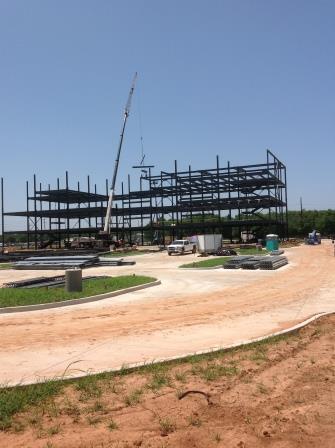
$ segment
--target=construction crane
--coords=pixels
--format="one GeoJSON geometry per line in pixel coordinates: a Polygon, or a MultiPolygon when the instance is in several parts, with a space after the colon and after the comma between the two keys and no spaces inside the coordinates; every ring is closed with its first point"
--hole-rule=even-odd
{"type": "Polygon", "coordinates": [[[118,170],[120,158],[121,150],[123,142],[124,136],[127,120],[129,116],[132,98],[135,87],[137,76],[137,72],[136,72],[133,79],[127,101],[124,111],[124,115],[123,122],[121,130],[120,139],[117,154],[115,161],[114,170],[110,189],[107,210],[104,225],[104,229],[99,233],[102,235],[106,235],[106,236],[110,235],[110,228],[111,218],[115,188],[118,170]]]}

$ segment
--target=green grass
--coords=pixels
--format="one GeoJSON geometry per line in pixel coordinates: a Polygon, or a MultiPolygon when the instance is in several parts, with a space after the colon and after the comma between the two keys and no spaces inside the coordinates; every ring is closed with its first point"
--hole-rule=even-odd
{"type": "Polygon", "coordinates": [[[0,307],[21,306],[23,305],[38,304],[57,302],[80,298],[102,294],[144,284],[154,281],[156,280],[154,278],[143,276],[128,275],[124,276],[97,279],[85,280],[83,282],[83,292],[67,293],[63,287],[51,288],[49,289],[45,287],[29,289],[30,288],[0,288],[0,307]]]}
{"type": "Polygon", "coordinates": [[[126,406],[134,406],[139,403],[143,394],[143,389],[135,389],[131,391],[130,392],[129,394],[125,395],[124,400],[124,404],[125,402],[126,406]]]}
{"type": "Polygon", "coordinates": [[[48,381],[48,382],[27,386],[1,389],[0,394],[0,430],[7,430],[11,425],[11,417],[29,406],[36,405],[59,393],[62,388],[61,382],[48,381]]]}
{"type": "Polygon", "coordinates": [[[209,363],[205,366],[200,366],[199,368],[195,368],[194,371],[195,374],[199,374],[204,380],[209,381],[213,381],[224,376],[233,376],[238,374],[238,369],[234,366],[216,364],[212,363],[209,363]]]}
{"type": "Polygon", "coordinates": [[[12,264],[10,263],[0,263],[0,270],[11,269],[12,269],[12,264]]]}
{"type": "Polygon", "coordinates": [[[101,254],[99,254],[103,257],[114,257],[121,258],[129,256],[133,256],[142,255],[150,253],[150,251],[142,250],[141,251],[137,250],[130,250],[132,251],[118,252],[119,251],[113,252],[109,252],[101,254]]]}
{"type": "Polygon", "coordinates": [[[267,255],[268,253],[268,251],[266,250],[259,250],[255,248],[248,248],[244,249],[237,249],[238,254],[241,255],[259,255],[257,256],[267,255]]]}
{"type": "Polygon", "coordinates": [[[230,257],[218,257],[216,258],[210,258],[202,261],[189,263],[190,264],[184,264],[178,267],[183,268],[201,268],[214,267],[219,266],[224,264],[232,258],[230,257]]]}
{"type": "Polygon", "coordinates": [[[165,372],[165,369],[160,370],[162,371],[157,371],[153,373],[151,378],[149,382],[146,384],[147,388],[155,392],[162,388],[163,387],[168,386],[170,383],[170,379],[169,375],[165,372]]]}

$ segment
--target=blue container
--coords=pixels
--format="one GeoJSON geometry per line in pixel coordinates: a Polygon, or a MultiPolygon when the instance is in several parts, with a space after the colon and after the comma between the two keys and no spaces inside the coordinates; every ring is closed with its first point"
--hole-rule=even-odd
{"type": "Polygon", "coordinates": [[[278,250],[279,248],[279,242],[278,235],[272,234],[270,234],[266,236],[266,249],[271,252],[271,251],[278,250]]]}

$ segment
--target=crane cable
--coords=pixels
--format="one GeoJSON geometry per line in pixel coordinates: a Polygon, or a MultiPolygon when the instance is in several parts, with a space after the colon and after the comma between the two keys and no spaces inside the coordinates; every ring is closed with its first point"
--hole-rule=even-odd
{"type": "Polygon", "coordinates": [[[144,151],[143,134],[142,120],[141,107],[141,101],[140,96],[141,98],[140,86],[138,82],[137,85],[137,96],[138,100],[137,105],[139,121],[140,144],[141,146],[141,154],[140,165],[143,165],[144,163],[145,155],[144,151]]]}

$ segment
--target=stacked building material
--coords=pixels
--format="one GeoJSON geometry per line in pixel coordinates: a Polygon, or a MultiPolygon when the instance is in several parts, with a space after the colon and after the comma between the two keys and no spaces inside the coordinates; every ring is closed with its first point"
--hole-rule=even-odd
{"type": "Polygon", "coordinates": [[[89,256],[91,255],[82,256],[68,256],[34,257],[30,257],[24,260],[18,262],[14,264],[14,269],[23,269],[46,270],[51,269],[55,270],[59,269],[61,270],[71,268],[83,268],[97,264],[98,260],[98,256],[89,256]]]}
{"type": "MultiPolygon", "coordinates": [[[[6,283],[2,286],[5,288],[29,288],[27,289],[45,287],[49,288],[53,287],[57,287],[65,285],[65,275],[60,276],[46,277],[35,277],[35,278],[6,283]]],[[[84,281],[93,279],[102,278],[109,278],[106,276],[88,276],[83,279],[84,281]]]]}
{"type": "Polygon", "coordinates": [[[30,257],[24,260],[18,262],[13,265],[14,269],[25,270],[64,270],[72,268],[78,268],[82,269],[94,266],[113,266],[132,265],[136,263],[133,261],[125,261],[121,258],[116,258],[100,257],[92,255],[80,256],[67,256],[35,257],[30,257]]]}
{"type": "Polygon", "coordinates": [[[276,256],[284,254],[285,251],[282,249],[277,249],[279,250],[274,250],[270,252],[271,257],[272,256],[276,256]]]}
{"type": "Polygon", "coordinates": [[[243,256],[238,256],[234,257],[226,263],[223,265],[224,269],[237,269],[241,268],[242,263],[253,258],[253,256],[250,256],[247,255],[243,256]]]}
{"type": "Polygon", "coordinates": [[[62,274],[61,276],[43,277],[37,277],[29,279],[14,281],[6,283],[2,286],[5,288],[33,288],[43,286],[49,286],[49,283],[53,283],[64,282],[65,277],[62,274]]]}
{"type": "Polygon", "coordinates": [[[107,257],[99,257],[99,266],[121,266],[130,265],[134,265],[137,263],[134,261],[124,261],[123,258],[107,257]]]}
{"type": "Polygon", "coordinates": [[[243,269],[250,270],[254,270],[259,269],[261,260],[263,260],[264,256],[259,256],[261,257],[253,257],[250,259],[242,262],[241,264],[241,268],[243,269]]]}
{"type": "Polygon", "coordinates": [[[282,256],[272,256],[270,257],[265,257],[263,258],[265,259],[260,261],[260,269],[267,270],[274,270],[279,268],[289,263],[286,257],[282,256]]]}

